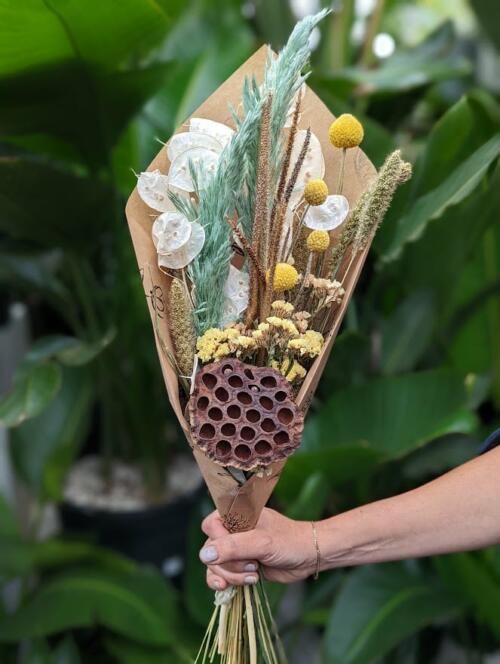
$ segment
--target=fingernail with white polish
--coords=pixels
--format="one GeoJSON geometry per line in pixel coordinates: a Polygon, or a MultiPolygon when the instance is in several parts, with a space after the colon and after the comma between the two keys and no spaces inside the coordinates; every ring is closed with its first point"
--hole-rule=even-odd
{"type": "Polygon", "coordinates": [[[204,563],[208,563],[212,562],[216,560],[218,556],[216,549],[212,546],[208,546],[201,549],[200,554],[200,558],[204,563]]]}
{"type": "Polygon", "coordinates": [[[244,583],[247,585],[252,585],[257,583],[257,578],[254,576],[245,576],[244,579],[244,583]]]}
{"type": "Polygon", "coordinates": [[[214,581],[213,583],[214,589],[215,587],[218,591],[220,589],[221,585],[219,581],[214,581]]]}
{"type": "Polygon", "coordinates": [[[257,570],[257,566],[253,563],[248,563],[247,565],[246,563],[244,570],[248,572],[254,572],[257,570]]]}

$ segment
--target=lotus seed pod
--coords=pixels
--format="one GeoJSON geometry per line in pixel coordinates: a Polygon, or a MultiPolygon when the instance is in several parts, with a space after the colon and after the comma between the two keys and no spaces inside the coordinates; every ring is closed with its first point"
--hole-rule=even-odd
{"type": "Polygon", "coordinates": [[[280,373],[268,367],[258,367],[246,364],[236,359],[224,359],[205,366],[196,376],[194,390],[188,405],[188,409],[193,441],[210,458],[220,465],[250,470],[284,459],[293,453],[299,445],[303,428],[303,415],[294,402],[290,385],[280,373]]]}

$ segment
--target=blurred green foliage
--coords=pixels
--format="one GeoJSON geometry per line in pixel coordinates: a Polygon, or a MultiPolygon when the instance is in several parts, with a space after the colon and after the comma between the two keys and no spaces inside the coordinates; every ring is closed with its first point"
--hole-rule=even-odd
{"type": "MultiPolygon", "coordinates": [[[[173,429],[142,292],[122,209],[135,180],[132,169],[142,170],[178,124],[265,40],[279,49],[296,19],[286,0],[108,0],[0,0],[0,305],[22,298],[29,303],[36,342],[21,365],[11,393],[0,403],[0,419],[12,428],[11,451],[16,471],[42,504],[60,498],[65,474],[91,433],[105,459],[117,455],[142,462],[152,498],[157,496],[169,450],[183,442],[165,431],[173,429]]],[[[291,458],[277,489],[277,504],[296,518],[314,518],[414,487],[474,455],[482,436],[500,424],[500,170],[500,109],[496,76],[500,60],[500,7],[492,0],[407,2],[379,0],[365,17],[354,0],[342,0],[324,26],[314,56],[311,85],[334,113],[354,111],[366,126],[365,150],[377,166],[396,144],[414,164],[414,178],[398,194],[379,235],[326,370],[298,453],[291,458]],[[394,39],[395,53],[380,59],[373,50],[373,39],[382,32],[394,39]]],[[[37,542],[36,533],[21,534],[6,504],[2,504],[0,518],[0,580],[6,588],[14,577],[22,579],[17,603],[0,617],[0,661],[59,662],[108,661],[145,663],[189,661],[211,606],[197,558],[199,518],[192,524],[186,585],[180,595],[155,573],[91,545],[59,538],[37,542]]],[[[303,605],[283,633],[289,644],[304,630],[315,630],[324,662],[348,664],[437,662],[443,643],[459,644],[470,662],[479,662],[500,644],[500,556],[490,551],[325,574],[315,587],[305,585],[303,605]]]]}

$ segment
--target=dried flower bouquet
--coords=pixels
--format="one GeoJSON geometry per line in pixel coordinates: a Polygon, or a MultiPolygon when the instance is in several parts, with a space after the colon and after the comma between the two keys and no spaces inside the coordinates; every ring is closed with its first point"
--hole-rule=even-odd
{"type": "MultiPolygon", "coordinates": [[[[173,135],[147,171],[141,174],[126,209],[153,321],[157,345],[170,399],[227,529],[234,532],[252,528],[274,487],[287,457],[299,447],[304,419],[370,245],[397,188],[411,176],[411,169],[397,151],[389,156],[378,174],[359,147],[364,134],[361,123],[349,113],[335,119],[306,85],[310,33],[327,12],[323,11],[298,23],[283,50],[278,55],[260,50],[239,70],[173,135]]],[[[283,653],[273,645],[271,614],[261,586],[216,592],[216,608],[197,661],[236,664],[284,661],[283,653]]]]}

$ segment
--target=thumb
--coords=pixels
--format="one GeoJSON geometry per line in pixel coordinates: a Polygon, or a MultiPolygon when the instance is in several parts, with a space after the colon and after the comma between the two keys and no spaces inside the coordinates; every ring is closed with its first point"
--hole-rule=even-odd
{"type": "Polygon", "coordinates": [[[256,531],[250,531],[242,533],[232,534],[220,537],[216,541],[212,541],[202,548],[200,552],[200,558],[203,563],[208,564],[219,564],[250,560],[264,561],[268,554],[270,545],[270,537],[266,534],[256,531]]]}

